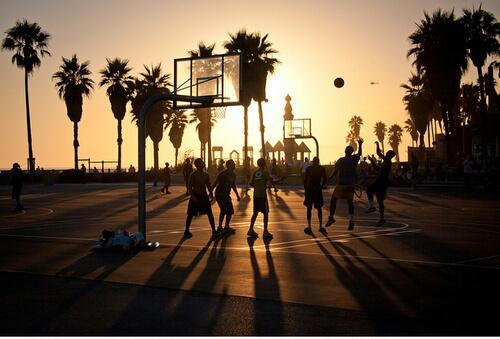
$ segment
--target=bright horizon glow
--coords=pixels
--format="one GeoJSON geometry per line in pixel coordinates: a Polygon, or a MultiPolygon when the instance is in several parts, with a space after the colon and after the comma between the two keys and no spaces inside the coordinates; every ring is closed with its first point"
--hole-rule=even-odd
{"type": "MultiPolygon", "coordinates": [[[[183,57],[201,41],[207,44],[216,43],[216,53],[224,53],[222,45],[229,35],[244,27],[250,32],[269,33],[269,39],[280,53],[275,56],[283,62],[268,79],[267,92],[269,102],[263,104],[267,141],[274,145],[282,136],[285,96],[290,93],[295,118],[312,118],[312,132],[319,139],[321,162],[327,164],[342,156],[350,117],[357,114],[365,120],[360,134],[365,140],[364,154],[374,154],[373,126],[379,119],[390,125],[396,122],[402,126],[408,117],[401,100],[404,92],[400,87],[410,75],[412,61],[405,57],[410,46],[407,38],[415,29],[415,23],[422,19],[424,10],[430,12],[440,7],[460,15],[463,8],[482,7],[500,19],[500,1],[368,1],[352,3],[341,1],[253,1],[251,8],[244,0],[200,2],[192,0],[180,1],[97,1],[75,2],[26,0],[0,3],[0,31],[2,35],[20,19],[36,22],[53,36],[48,46],[52,56],[42,59],[42,65],[30,79],[30,102],[34,153],[37,165],[46,168],[71,168],[73,163],[72,124],[66,115],[65,104],[58,97],[51,76],[59,67],[62,58],[76,53],[80,61],[89,60],[95,83],[108,58],[129,58],[133,76],[144,70],[142,65],[162,63],[164,72],[173,73],[173,58],[183,57]],[[346,80],[343,89],[334,88],[333,81],[337,76],[346,80]],[[377,81],[379,85],[369,85],[369,81],[377,81]]],[[[10,168],[13,162],[19,162],[26,170],[27,146],[23,72],[11,63],[12,52],[0,52],[0,168],[10,168]]],[[[83,116],[79,128],[79,157],[95,160],[117,160],[117,126],[104,88],[96,87],[90,98],[84,99],[83,116]]],[[[217,122],[213,130],[212,146],[223,146],[226,159],[234,148],[240,153],[243,146],[243,107],[229,107],[225,118],[217,122]]],[[[137,128],[131,119],[130,106],[123,122],[122,166],[126,168],[131,164],[137,167],[137,128]]],[[[260,138],[256,103],[252,103],[249,114],[249,145],[254,147],[254,158],[258,157],[260,138]]],[[[179,154],[191,149],[198,157],[200,147],[194,124],[187,126],[179,154]]],[[[160,143],[159,164],[174,163],[174,149],[168,138],[168,129],[160,143]]],[[[399,150],[402,161],[407,159],[406,148],[412,141],[405,131],[399,150]]],[[[153,165],[153,147],[148,137],[146,153],[148,168],[153,165]]],[[[474,81],[477,76],[474,68],[470,67],[463,81],[474,81]]],[[[315,143],[305,140],[313,152],[315,143]]]]}

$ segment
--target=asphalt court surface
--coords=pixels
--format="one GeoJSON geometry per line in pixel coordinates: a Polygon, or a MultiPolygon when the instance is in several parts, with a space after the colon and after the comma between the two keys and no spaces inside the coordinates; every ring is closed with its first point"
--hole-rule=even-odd
{"type": "MultiPolygon", "coordinates": [[[[247,239],[246,233],[252,212],[252,190],[238,203],[233,196],[236,213],[232,223],[237,233],[211,241],[207,216],[195,218],[192,224],[193,239],[182,240],[188,199],[180,186],[172,187],[170,196],[161,194],[158,188],[147,186],[147,238],[160,242],[160,247],[154,251],[129,254],[92,250],[101,231],[124,229],[137,231],[137,189],[135,185],[87,184],[88,185],[25,186],[24,202],[26,211],[13,212],[8,186],[0,188],[0,270],[96,280],[254,298],[359,311],[369,313],[397,314],[409,317],[424,317],[429,310],[442,311],[456,302],[455,296],[463,293],[470,282],[498,280],[500,269],[500,202],[497,197],[480,194],[425,192],[406,189],[391,189],[386,203],[386,226],[376,227],[377,213],[365,214],[366,201],[364,196],[356,201],[355,228],[353,232],[347,231],[347,207],[344,201],[338,202],[336,222],[325,234],[319,234],[316,214],[313,209],[313,236],[302,233],[306,223],[302,189],[284,188],[275,195],[269,194],[270,217],[269,228],[275,237],[270,241],[247,239]]],[[[486,286],[469,294],[484,304],[484,293],[489,295],[489,303],[498,300],[498,292],[486,286]]],[[[324,191],[325,205],[323,213],[326,222],[332,188],[324,191]]],[[[256,223],[256,231],[262,235],[262,216],[256,223]]],[[[217,222],[219,209],[215,203],[212,207],[217,222]]]]}

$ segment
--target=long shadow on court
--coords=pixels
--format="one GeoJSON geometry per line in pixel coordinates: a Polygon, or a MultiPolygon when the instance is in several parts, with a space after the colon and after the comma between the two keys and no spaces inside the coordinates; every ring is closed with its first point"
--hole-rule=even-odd
{"type": "Polygon", "coordinates": [[[391,301],[389,297],[371,276],[361,269],[356,266],[345,249],[332,242],[334,248],[342,257],[345,265],[341,265],[322,244],[318,239],[315,243],[333,267],[336,275],[345,288],[359,304],[364,312],[367,312],[371,318],[368,320],[377,334],[383,334],[412,333],[409,329],[413,327],[412,321],[407,317],[402,315],[398,307],[391,301]],[[385,326],[390,323],[390,327],[385,326]],[[383,319],[387,321],[379,321],[383,319]]]}
{"type": "Polygon", "coordinates": [[[273,203],[273,207],[274,207],[285,213],[290,217],[295,218],[295,215],[290,207],[283,198],[282,198],[278,195],[271,195],[271,197],[269,200],[273,203]]]}
{"type": "Polygon", "coordinates": [[[253,335],[264,335],[268,336],[277,335],[283,335],[284,329],[283,307],[281,301],[281,296],[279,284],[271,252],[269,246],[270,240],[265,239],[265,257],[268,270],[267,277],[262,274],[255,252],[254,247],[255,238],[247,238],[249,247],[250,259],[253,271],[254,289],[255,299],[261,299],[276,300],[277,302],[269,305],[264,309],[261,304],[257,303],[254,298],[254,331],[253,335]]]}
{"type": "Polygon", "coordinates": [[[49,308],[43,317],[37,319],[27,332],[32,333],[43,333],[42,329],[50,328],[50,322],[62,315],[67,311],[87,294],[91,293],[94,289],[98,288],[100,281],[108,277],[120,267],[133,258],[139,252],[131,250],[126,252],[120,251],[91,251],[85,256],[77,260],[72,264],[61,270],[57,275],[73,278],[88,278],[89,274],[99,271],[100,273],[95,276],[92,281],[88,281],[83,289],[80,289],[71,295],[62,303],[58,305],[53,309],[49,308]]]}
{"type": "Polygon", "coordinates": [[[141,334],[146,335],[193,335],[210,334],[216,323],[224,304],[222,299],[207,304],[197,298],[182,298],[183,294],[179,293],[171,297],[158,293],[158,298],[154,299],[154,303],[148,306],[149,312],[137,315],[137,310],[143,308],[143,301],[151,292],[150,287],[164,287],[166,281],[169,289],[180,289],[183,284],[208,252],[207,264],[198,277],[190,291],[203,290],[211,290],[215,285],[225,263],[224,239],[217,239],[214,243],[211,239],[199,251],[187,267],[179,266],[173,262],[176,255],[181,249],[183,242],[182,238],[177,245],[173,248],[163,262],[151,276],[111,327],[111,333],[121,335],[141,334]],[[224,242],[221,248],[217,248],[220,241],[224,242]],[[204,329],[202,333],[197,333],[200,329],[204,329]],[[196,322],[196,326],[189,325],[196,322]]]}

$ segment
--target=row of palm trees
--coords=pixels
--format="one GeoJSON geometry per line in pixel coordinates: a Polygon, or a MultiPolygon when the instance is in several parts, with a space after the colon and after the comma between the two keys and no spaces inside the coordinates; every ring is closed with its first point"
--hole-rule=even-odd
{"type": "MultiPolygon", "coordinates": [[[[386,134],[388,137],[388,142],[390,146],[396,154],[396,158],[399,163],[399,146],[402,140],[403,130],[400,125],[394,124],[387,128],[386,124],[381,121],[377,121],[374,126],[374,133],[381,146],[383,152],[385,152],[384,142],[386,134]]],[[[362,117],[355,115],[350,118],[348,123],[350,129],[346,137],[346,141],[356,152],[357,146],[357,141],[360,137],[361,128],[364,123],[362,117]]]]}
{"type": "Polygon", "coordinates": [[[399,146],[402,140],[403,131],[402,127],[398,124],[394,124],[387,128],[387,125],[383,121],[379,121],[375,123],[373,131],[377,139],[380,143],[382,151],[385,153],[385,148],[384,141],[387,134],[388,138],[388,143],[391,148],[396,154],[396,159],[399,163],[400,159],[399,150],[399,146]]]}
{"type": "Polygon", "coordinates": [[[416,73],[412,73],[407,84],[401,85],[406,91],[403,101],[412,121],[412,125],[419,135],[419,146],[424,146],[424,135],[427,129],[435,129],[430,133],[435,134],[436,124],[443,122],[447,148],[448,159],[452,159],[452,136],[456,142],[457,136],[456,127],[464,122],[464,117],[471,115],[471,106],[464,105],[464,101],[472,101],[475,97],[476,85],[461,85],[461,80],[468,67],[470,60],[477,71],[478,77],[479,107],[481,124],[485,133],[487,121],[486,112],[485,88],[483,72],[483,68],[488,57],[500,55],[500,25],[492,13],[485,11],[480,5],[478,9],[464,9],[461,17],[456,17],[453,11],[449,12],[439,9],[432,14],[424,13],[424,18],[417,25],[416,31],[409,36],[411,47],[407,55],[414,58],[413,64],[416,69],[416,73]]]}
{"type": "MultiPolygon", "coordinates": [[[[144,65],[144,71],[137,77],[133,77],[127,59],[107,59],[106,67],[100,71],[101,78],[99,82],[100,87],[106,86],[112,112],[118,123],[118,171],[121,167],[122,123],[127,111],[127,105],[130,101],[133,120],[137,121],[139,111],[149,96],[156,93],[169,92],[171,87],[170,74],[164,74],[160,64],[148,66],[144,65]]],[[[243,55],[243,79],[244,86],[241,92],[241,100],[244,110],[244,159],[248,159],[248,110],[252,100],[258,103],[262,150],[262,155],[265,155],[264,131],[262,102],[266,102],[266,84],[268,74],[274,72],[276,65],[281,62],[272,56],[277,52],[269,41],[267,34],[263,36],[259,33],[249,33],[243,29],[234,34],[229,34],[229,40],[222,45],[228,53],[239,53],[243,55]]],[[[146,135],[153,141],[154,153],[154,168],[158,170],[158,156],[159,144],[163,137],[164,130],[170,127],[169,138],[175,149],[175,160],[177,165],[178,154],[186,124],[197,122],[197,128],[201,146],[200,154],[204,157],[206,143],[211,150],[211,131],[214,121],[212,109],[195,109],[189,120],[184,110],[173,110],[169,102],[159,102],[152,107],[146,120],[146,135]]],[[[48,49],[50,34],[42,30],[38,23],[31,23],[24,19],[8,30],[2,44],[2,49],[15,52],[11,61],[24,70],[25,76],[25,92],[28,135],[29,163],[30,172],[34,173],[34,159],[32,143],[28,88],[28,78],[41,63],[41,57],[50,56],[48,49]]],[[[73,122],[74,136],[74,167],[78,170],[78,125],[83,113],[83,97],[89,96],[95,84],[91,77],[90,65],[89,61],[80,62],[75,54],[70,58],[63,57],[58,71],[52,75],[60,98],[65,102],[69,119],[73,122]]],[[[205,57],[213,55],[215,44],[207,45],[201,42],[196,50],[189,51],[190,57],[205,57]]],[[[212,163],[211,152],[208,152],[208,164],[212,163]]]]}

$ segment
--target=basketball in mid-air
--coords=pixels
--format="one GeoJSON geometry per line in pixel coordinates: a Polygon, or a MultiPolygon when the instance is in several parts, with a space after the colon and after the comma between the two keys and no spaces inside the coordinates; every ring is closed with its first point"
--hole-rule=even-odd
{"type": "Polygon", "coordinates": [[[334,84],[336,88],[342,88],[344,85],[344,80],[342,78],[338,77],[334,80],[334,84]]]}

